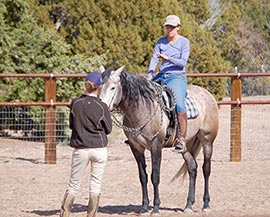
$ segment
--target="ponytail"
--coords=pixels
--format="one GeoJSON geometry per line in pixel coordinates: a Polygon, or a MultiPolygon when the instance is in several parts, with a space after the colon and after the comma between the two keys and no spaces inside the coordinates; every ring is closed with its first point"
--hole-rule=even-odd
{"type": "Polygon", "coordinates": [[[87,92],[90,93],[94,92],[97,88],[98,87],[95,87],[93,82],[87,81],[85,83],[85,87],[87,92]]]}

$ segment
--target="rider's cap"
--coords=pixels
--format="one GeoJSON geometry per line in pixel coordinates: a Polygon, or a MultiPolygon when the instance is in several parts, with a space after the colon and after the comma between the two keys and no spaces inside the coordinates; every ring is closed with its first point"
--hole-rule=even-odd
{"type": "Polygon", "coordinates": [[[100,86],[103,82],[102,76],[101,73],[100,73],[96,71],[92,72],[90,72],[86,77],[85,81],[88,82],[86,81],[93,83],[94,85],[94,87],[96,87],[100,86]]]}
{"type": "Polygon", "coordinates": [[[181,25],[180,18],[178,16],[174,15],[170,15],[166,17],[165,21],[164,26],[168,25],[172,26],[176,26],[181,25]]]}

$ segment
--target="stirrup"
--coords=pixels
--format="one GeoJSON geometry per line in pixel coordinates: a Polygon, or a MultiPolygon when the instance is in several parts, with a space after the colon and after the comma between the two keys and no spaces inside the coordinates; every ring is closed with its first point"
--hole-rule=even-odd
{"type": "Polygon", "coordinates": [[[185,146],[184,145],[179,143],[180,144],[177,144],[174,148],[173,150],[172,148],[172,152],[179,153],[181,154],[186,152],[187,151],[185,146]]]}

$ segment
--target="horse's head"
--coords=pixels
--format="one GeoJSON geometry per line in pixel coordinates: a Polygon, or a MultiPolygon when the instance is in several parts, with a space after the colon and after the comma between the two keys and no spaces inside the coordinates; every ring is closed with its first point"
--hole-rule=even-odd
{"type": "Polygon", "coordinates": [[[105,82],[102,87],[100,92],[99,97],[104,103],[106,103],[109,108],[110,111],[118,107],[121,101],[122,95],[122,89],[120,80],[120,76],[123,71],[125,67],[125,65],[116,70],[112,70],[108,72],[104,75],[104,73],[107,71],[101,70],[104,76],[105,76],[104,79],[105,82]]]}

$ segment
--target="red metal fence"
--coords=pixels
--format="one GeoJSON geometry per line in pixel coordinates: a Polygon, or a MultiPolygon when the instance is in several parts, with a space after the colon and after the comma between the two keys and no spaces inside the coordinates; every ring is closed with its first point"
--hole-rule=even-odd
{"type": "MultiPolygon", "coordinates": [[[[0,78],[45,78],[45,102],[0,102],[0,106],[41,106],[46,109],[45,126],[45,164],[55,164],[57,159],[56,154],[56,106],[69,106],[70,102],[57,102],[56,95],[57,91],[56,84],[56,79],[65,78],[83,78],[87,75],[83,74],[68,74],[64,75],[58,74],[0,74],[0,78]]],[[[270,100],[242,100],[242,82],[241,78],[246,77],[257,77],[270,76],[270,73],[216,73],[194,74],[187,73],[187,77],[231,77],[231,100],[223,101],[218,102],[219,105],[231,105],[231,115],[230,138],[230,161],[241,161],[241,149],[242,151],[241,143],[241,105],[248,104],[270,104],[270,100]]]]}

